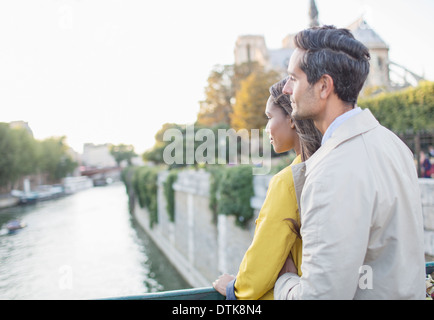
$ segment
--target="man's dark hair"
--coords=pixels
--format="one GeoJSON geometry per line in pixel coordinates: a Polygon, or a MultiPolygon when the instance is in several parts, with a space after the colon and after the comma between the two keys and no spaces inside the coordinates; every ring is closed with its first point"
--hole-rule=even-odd
{"type": "Polygon", "coordinates": [[[356,40],[350,31],[346,29],[338,29],[333,26],[323,26],[310,28],[299,32],[295,37],[295,46],[306,51],[299,67],[306,73],[309,84],[314,84],[325,74],[330,75],[334,82],[335,92],[340,99],[352,105],[356,104],[358,95],[361,90],[369,72],[369,61],[370,57],[369,50],[360,41],[356,40]]]}

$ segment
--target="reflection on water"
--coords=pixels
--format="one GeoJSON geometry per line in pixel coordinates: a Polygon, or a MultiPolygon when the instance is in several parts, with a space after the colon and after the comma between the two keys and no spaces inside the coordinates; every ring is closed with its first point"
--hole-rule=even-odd
{"type": "Polygon", "coordinates": [[[4,228],[0,232],[0,299],[87,299],[111,297],[185,288],[189,287],[187,284],[159,251],[128,212],[128,202],[124,187],[120,182],[109,186],[89,189],[67,197],[31,206],[0,210],[0,227],[12,219],[22,219],[28,226],[10,235],[4,228]]]}

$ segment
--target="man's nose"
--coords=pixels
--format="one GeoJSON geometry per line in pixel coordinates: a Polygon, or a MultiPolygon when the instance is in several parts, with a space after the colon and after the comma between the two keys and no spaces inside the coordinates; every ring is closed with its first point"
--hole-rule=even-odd
{"type": "Polygon", "coordinates": [[[289,80],[287,80],[284,86],[282,91],[283,93],[288,95],[292,95],[292,88],[291,81],[289,80]]]}

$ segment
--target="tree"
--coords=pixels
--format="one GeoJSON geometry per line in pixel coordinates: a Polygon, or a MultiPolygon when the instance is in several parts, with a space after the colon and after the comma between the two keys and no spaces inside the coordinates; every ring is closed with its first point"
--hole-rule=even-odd
{"type": "Polygon", "coordinates": [[[2,152],[0,159],[0,187],[13,188],[17,181],[21,178],[28,175],[40,173],[47,175],[49,180],[53,182],[57,181],[73,171],[77,165],[68,153],[68,146],[64,143],[65,137],[57,138],[51,138],[41,141],[35,140],[25,129],[19,128],[10,128],[9,124],[5,123],[0,123],[0,149],[2,152]]]}
{"type": "Polygon", "coordinates": [[[159,164],[164,163],[163,154],[165,148],[171,141],[164,141],[164,134],[167,130],[171,129],[182,130],[182,126],[174,123],[165,123],[159,131],[155,135],[155,143],[153,147],[149,150],[145,151],[142,156],[142,158],[145,162],[148,161],[152,161],[159,164]]]}
{"type": "Polygon", "coordinates": [[[132,145],[120,144],[118,145],[111,145],[110,148],[110,153],[114,158],[118,166],[119,166],[122,161],[126,160],[128,165],[132,165],[132,158],[133,158],[138,155],[134,152],[134,148],[132,145]]]}
{"type": "Polygon", "coordinates": [[[31,135],[30,136],[26,130],[19,128],[11,129],[8,123],[0,123],[0,148],[2,155],[0,158],[0,186],[14,185],[20,177],[36,172],[36,168],[34,160],[36,154],[35,141],[31,135]]]}
{"type": "Polygon", "coordinates": [[[231,100],[233,96],[233,91],[231,78],[233,73],[233,66],[231,65],[222,66],[218,65],[212,70],[208,78],[208,85],[205,89],[205,93],[206,97],[204,101],[200,101],[200,110],[197,119],[197,123],[206,126],[211,126],[222,123],[226,124],[230,124],[230,115],[232,111],[232,107],[231,100]]]}
{"type": "Polygon", "coordinates": [[[263,71],[263,67],[256,62],[249,62],[238,65],[216,65],[211,72],[208,78],[208,85],[205,89],[205,93],[206,97],[204,101],[200,101],[200,110],[197,119],[197,124],[209,127],[221,124],[231,125],[231,115],[233,111],[233,107],[234,99],[241,86],[242,81],[248,77],[251,73],[263,71]]]}
{"type": "Polygon", "coordinates": [[[241,82],[240,90],[237,92],[236,99],[231,117],[231,124],[233,128],[237,130],[242,129],[260,129],[266,126],[266,118],[264,114],[265,108],[269,95],[269,87],[276,82],[280,80],[280,75],[274,71],[254,71],[246,79],[241,82]]]}
{"type": "Polygon", "coordinates": [[[60,137],[53,137],[37,142],[37,154],[36,159],[38,170],[41,173],[46,174],[50,182],[57,182],[62,178],[73,172],[73,171],[77,166],[77,164],[68,153],[68,147],[65,142],[66,136],[60,137]]]}

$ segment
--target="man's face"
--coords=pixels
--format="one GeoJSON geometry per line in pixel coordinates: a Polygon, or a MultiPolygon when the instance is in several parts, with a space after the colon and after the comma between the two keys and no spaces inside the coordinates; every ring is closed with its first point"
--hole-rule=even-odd
{"type": "Polygon", "coordinates": [[[307,75],[299,67],[301,61],[304,55],[305,51],[297,48],[292,55],[289,62],[288,69],[289,80],[288,80],[283,89],[283,93],[291,95],[292,109],[293,107],[292,117],[297,120],[308,119],[316,119],[320,111],[319,108],[319,96],[318,92],[315,92],[315,85],[310,85],[307,80],[307,75]]]}

